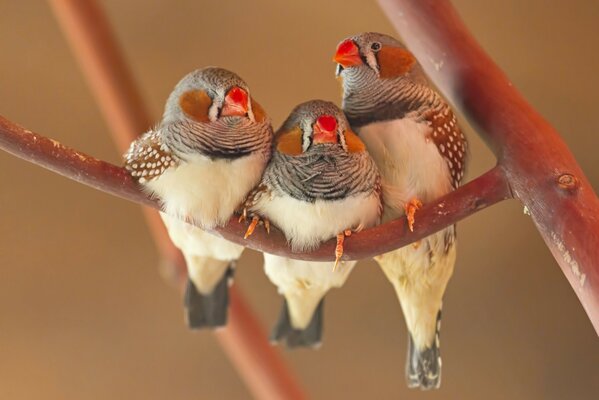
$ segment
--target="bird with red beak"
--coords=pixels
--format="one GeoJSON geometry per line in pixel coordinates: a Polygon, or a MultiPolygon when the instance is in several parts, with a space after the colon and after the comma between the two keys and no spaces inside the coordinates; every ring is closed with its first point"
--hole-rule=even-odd
{"type": "Polygon", "coordinates": [[[125,157],[125,167],[146,191],[158,197],[163,205],[162,218],[175,245],[182,250],[187,266],[189,278],[185,298],[187,322],[191,328],[216,327],[224,325],[227,319],[228,287],[235,261],[240,257],[243,247],[212,235],[186,221],[208,229],[225,224],[243,201],[247,194],[259,181],[270,157],[273,134],[270,121],[258,103],[252,98],[245,82],[235,74],[222,68],[211,67],[193,71],[180,81],[168,98],[162,120],[159,125],[132,143],[125,157]]]}
{"type": "Polygon", "coordinates": [[[337,106],[329,102],[315,100],[298,105],[293,111],[276,134],[273,158],[266,169],[260,185],[249,196],[245,207],[255,223],[259,217],[271,221],[282,230],[294,252],[312,250],[324,241],[337,237],[336,262],[313,262],[290,259],[269,254],[264,254],[266,274],[276,286],[285,299],[281,315],[271,335],[273,341],[282,341],[289,347],[313,347],[321,343],[323,302],[325,294],[332,288],[342,286],[356,263],[351,261],[338,264],[343,252],[343,242],[346,235],[378,223],[382,210],[380,180],[378,171],[360,139],[352,132],[343,113],[337,106]]]}
{"type": "MultiPolygon", "coordinates": [[[[364,33],[344,39],[337,47],[334,60],[337,64],[337,76],[341,78],[343,90],[343,107],[351,126],[360,136],[380,169],[383,181],[385,203],[384,222],[406,215],[410,230],[417,228],[416,213],[422,202],[430,202],[454,189],[460,185],[465,170],[467,142],[450,107],[429,83],[416,59],[408,49],[392,37],[376,33],[364,33]]],[[[409,343],[406,375],[409,386],[424,389],[438,388],[441,382],[440,329],[442,299],[456,261],[456,240],[455,227],[451,226],[412,245],[375,257],[383,271],[394,287],[402,308],[409,333],[409,343]]]]}

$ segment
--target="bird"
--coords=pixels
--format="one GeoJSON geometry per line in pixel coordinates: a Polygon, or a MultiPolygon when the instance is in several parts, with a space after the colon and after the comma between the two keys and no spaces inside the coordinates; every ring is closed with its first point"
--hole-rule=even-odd
{"type": "MultiPolygon", "coordinates": [[[[382,178],[385,203],[383,222],[405,216],[411,231],[418,223],[415,214],[422,205],[446,194],[459,186],[464,175],[467,153],[467,141],[450,106],[431,85],[414,55],[401,43],[392,37],[378,33],[367,32],[345,38],[337,46],[333,60],[336,64],[336,74],[342,86],[342,108],[355,132],[360,136],[379,168],[382,178]]],[[[409,333],[406,375],[408,386],[425,390],[439,388],[441,381],[440,333],[442,299],[456,262],[456,226],[450,226],[413,244],[379,256],[375,258],[394,288],[399,299],[409,333]]]]}
{"type": "Polygon", "coordinates": [[[272,149],[273,131],[270,120],[258,102],[253,99],[246,83],[235,73],[219,67],[206,67],[190,72],[179,81],[167,99],[163,116],[159,124],[132,142],[124,157],[126,169],[147,193],[158,198],[162,205],[161,215],[173,243],[182,251],[188,269],[188,279],[184,297],[187,323],[191,329],[214,328],[227,325],[228,289],[236,261],[245,248],[205,231],[225,224],[259,181],[271,155],[272,149]]]}
{"type": "Polygon", "coordinates": [[[315,249],[323,242],[336,237],[335,262],[317,262],[292,259],[264,253],[264,269],[267,276],[285,298],[279,319],[271,333],[271,341],[284,343],[288,348],[303,347],[317,347],[322,341],[323,298],[331,288],[342,287],[357,261],[338,263],[343,253],[343,245],[345,237],[378,223],[382,212],[382,195],[378,170],[359,138],[351,130],[343,113],[334,103],[321,100],[312,100],[296,106],[275,135],[272,158],[259,185],[248,197],[244,206],[249,214],[271,222],[283,232],[293,252],[301,252],[315,249]]]}

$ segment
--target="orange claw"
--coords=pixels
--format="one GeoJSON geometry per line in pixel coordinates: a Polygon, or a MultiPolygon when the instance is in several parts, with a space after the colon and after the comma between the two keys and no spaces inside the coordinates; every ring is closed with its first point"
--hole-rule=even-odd
{"type": "Polygon", "coordinates": [[[343,245],[345,237],[347,237],[351,236],[352,232],[353,231],[348,229],[343,232],[338,234],[337,237],[337,244],[335,250],[335,254],[336,258],[335,263],[333,269],[333,271],[335,271],[341,258],[343,254],[343,245]]]}
{"type": "Polygon", "coordinates": [[[404,206],[405,211],[408,222],[408,225],[411,232],[413,232],[414,224],[415,220],[414,216],[417,210],[421,208],[422,206],[422,202],[416,198],[414,198],[404,206]]]}
{"type": "MultiPolygon", "coordinates": [[[[244,238],[245,239],[252,235],[256,228],[260,223],[263,223],[265,229],[268,234],[270,234],[270,222],[268,219],[264,218],[261,219],[258,215],[254,215],[251,222],[246,231],[244,238]]],[[[240,218],[240,221],[247,219],[244,212],[245,215],[241,215],[243,219],[240,218]]]]}
{"type": "Polygon", "coordinates": [[[244,236],[244,239],[246,239],[253,234],[254,231],[260,220],[258,216],[254,216],[252,219],[252,221],[248,227],[248,228],[244,236]]]}
{"type": "Polygon", "coordinates": [[[242,222],[246,220],[247,218],[247,209],[245,208],[243,208],[242,212],[238,220],[238,222],[242,222]]]}
{"type": "Polygon", "coordinates": [[[336,257],[334,266],[333,267],[333,271],[335,271],[341,258],[343,254],[343,244],[345,237],[345,232],[337,234],[337,243],[335,249],[335,257],[336,257]]]}

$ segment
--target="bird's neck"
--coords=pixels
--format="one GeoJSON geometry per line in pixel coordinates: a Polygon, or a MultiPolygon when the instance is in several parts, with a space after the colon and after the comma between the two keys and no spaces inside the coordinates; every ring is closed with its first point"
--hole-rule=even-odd
{"type": "Polygon", "coordinates": [[[372,190],[378,173],[372,160],[365,152],[350,154],[343,150],[337,145],[331,145],[312,146],[307,152],[297,156],[290,156],[277,152],[273,156],[272,160],[265,172],[264,180],[274,189],[275,193],[285,194],[301,201],[312,202],[317,200],[334,201],[372,190]]]}
{"type": "Polygon", "coordinates": [[[422,119],[427,112],[442,107],[443,102],[439,95],[427,85],[422,83],[417,83],[406,77],[401,77],[390,80],[383,80],[372,74],[360,74],[359,71],[352,73],[348,70],[343,79],[344,92],[343,101],[343,109],[346,114],[351,125],[354,129],[371,123],[408,117],[422,119]]]}

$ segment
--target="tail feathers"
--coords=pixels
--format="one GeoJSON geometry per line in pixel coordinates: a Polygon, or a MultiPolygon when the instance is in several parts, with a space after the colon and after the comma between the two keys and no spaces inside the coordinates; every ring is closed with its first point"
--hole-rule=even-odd
{"type": "Polygon", "coordinates": [[[232,278],[233,272],[233,268],[231,264],[226,272],[210,294],[206,295],[201,294],[189,278],[184,296],[184,303],[186,311],[186,316],[187,324],[190,329],[215,328],[225,326],[227,322],[227,316],[229,300],[228,287],[229,289],[229,282],[232,278]]]}
{"type": "Polygon", "coordinates": [[[308,326],[304,329],[297,329],[292,327],[288,307],[287,300],[284,301],[280,317],[271,334],[271,341],[276,343],[279,342],[284,342],[287,348],[308,347],[316,347],[320,345],[322,339],[323,321],[323,309],[324,299],[322,299],[316,309],[308,326]]]}
{"type": "Polygon", "coordinates": [[[411,333],[409,336],[406,375],[408,387],[413,388],[419,388],[423,390],[438,389],[441,383],[441,361],[439,345],[439,334],[441,311],[438,312],[435,337],[430,347],[419,350],[412,338],[411,333]]]}

